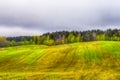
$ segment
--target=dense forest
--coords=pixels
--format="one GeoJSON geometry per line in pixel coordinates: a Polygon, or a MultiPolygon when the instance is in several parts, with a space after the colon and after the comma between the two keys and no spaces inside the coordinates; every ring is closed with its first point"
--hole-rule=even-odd
{"type": "Polygon", "coordinates": [[[109,29],[104,31],[102,30],[97,29],[99,30],[95,30],[81,31],[63,31],[48,33],[42,34],[44,35],[30,36],[26,36],[10,37],[3,37],[5,36],[0,37],[0,47],[14,46],[23,45],[35,44],[40,45],[38,44],[49,45],[49,46],[52,45],[65,44],[77,42],[93,41],[103,41],[101,40],[106,41],[120,41],[120,29],[109,29]]]}

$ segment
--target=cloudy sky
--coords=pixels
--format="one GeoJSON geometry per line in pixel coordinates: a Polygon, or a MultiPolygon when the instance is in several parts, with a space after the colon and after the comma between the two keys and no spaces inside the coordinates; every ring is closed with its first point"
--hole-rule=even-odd
{"type": "Polygon", "coordinates": [[[31,35],[42,34],[46,32],[58,31],[67,30],[79,30],[98,29],[116,28],[120,28],[120,0],[0,0],[0,36],[12,36],[27,35],[31,35]]]}

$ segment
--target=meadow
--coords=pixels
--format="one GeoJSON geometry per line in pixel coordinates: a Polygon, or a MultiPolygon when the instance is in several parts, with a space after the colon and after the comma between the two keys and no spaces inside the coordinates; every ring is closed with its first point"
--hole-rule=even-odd
{"type": "Polygon", "coordinates": [[[120,42],[118,41],[95,41],[91,42],[82,42],[69,44],[57,45],[53,46],[37,45],[30,45],[18,46],[14,47],[0,48],[0,80],[120,80],[120,42]]]}

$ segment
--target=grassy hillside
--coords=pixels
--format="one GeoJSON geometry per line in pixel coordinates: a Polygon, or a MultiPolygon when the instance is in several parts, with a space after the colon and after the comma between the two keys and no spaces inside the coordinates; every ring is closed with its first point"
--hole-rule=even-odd
{"type": "Polygon", "coordinates": [[[12,47],[4,48],[0,48],[0,80],[120,80],[120,42],[108,41],[100,41],[98,42],[86,42],[69,44],[54,46],[35,45],[31,45],[12,47]]]}

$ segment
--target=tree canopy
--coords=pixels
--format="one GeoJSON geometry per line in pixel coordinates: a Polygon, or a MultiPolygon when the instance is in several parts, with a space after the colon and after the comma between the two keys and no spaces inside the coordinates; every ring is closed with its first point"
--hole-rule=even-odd
{"type": "Polygon", "coordinates": [[[109,40],[107,41],[120,41],[120,29],[109,29],[104,31],[102,30],[97,29],[99,30],[95,30],[81,31],[62,31],[56,32],[58,31],[50,33],[46,33],[42,35],[30,36],[26,36],[10,37],[0,37],[0,45],[2,44],[3,46],[3,43],[9,44],[13,46],[18,45],[36,44],[38,45],[40,44],[49,45],[53,45],[64,44],[77,42],[92,41],[101,41],[101,40],[105,41],[109,40]]]}

